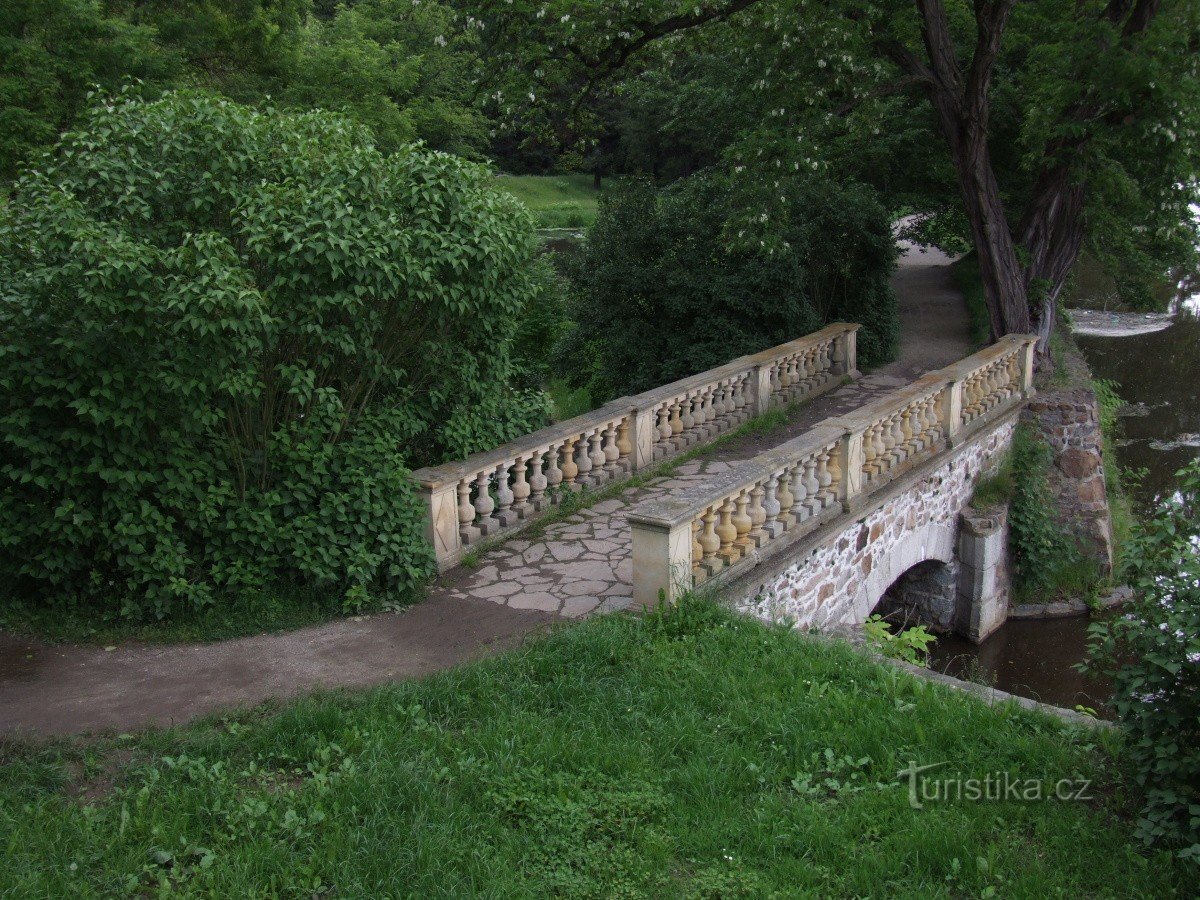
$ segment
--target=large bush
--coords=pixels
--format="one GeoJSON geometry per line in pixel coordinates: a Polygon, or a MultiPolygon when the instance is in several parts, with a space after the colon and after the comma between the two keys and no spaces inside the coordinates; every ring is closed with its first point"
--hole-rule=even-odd
{"type": "Polygon", "coordinates": [[[897,255],[886,212],[866,188],[835,185],[819,176],[786,178],[776,190],[786,196],[789,213],[770,222],[772,245],[740,239],[733,225],[744,213],[738,193],[725,177],[706,171],[661,189],[639,181],[603,197],[599,217],[571,271],[577,290],[574,314],[580,326],[564,355],[563,368],[577,384],[590,381],[596,399],[644,390],[795,338],[835,320],[859,321],[864,327],[859,338],[860,362],[877,363],[894,354],[898,326],[895,300],[888,281],[897,255]]]}
{"type": "Polygon", "coordinates": [[[475,165],[415,147],[384,157],[363,130],[330,115],[261,112],[203,96],[179,94],[148,103],[122,98],[101,101],[18,186],[0,216],[0,577],[20,594],[52,602],[82,602],[136,616],[200,607],[279,580],[339,590],[351,605],[404,592],[430,570],[407,467],[483,449],[543,423],[547,405],[541,392],[523,388],[511,349],[524,310],[543,288],[530,262],[537,250],[527,213],[475,165]]]}
{"type": "Polygon", "coordinates": [[[1147,844],[1175,848],[1180,855],[1200,863],[1200,462],[1194,462],[1178,474],[1179,492],[1160,501],[1156,509],[1141,523],[1122,554],[1136,598],[1122,617],[1091,626],[1090,662],[1093,669],[1113,679],[1113,706],[1128,732],[1127,745],[1145,796],[1137,830],[1147,844]]]}

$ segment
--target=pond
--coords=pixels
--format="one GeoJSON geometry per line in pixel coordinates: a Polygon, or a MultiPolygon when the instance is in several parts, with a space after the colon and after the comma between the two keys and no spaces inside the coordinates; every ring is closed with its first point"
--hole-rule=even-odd
{"type": "MultiPolygon", "coordinates": [[[[1200,454],[1200,398],[1196,383],[1200,367],[1200,295],[1179,301],[1173,319],[1146,326],[1155,330],[1119,327],[1118,318],[1109,316],[1111,327],[1103,320],[1107,314],[1088,317],[1087,332],[1076,335],[1095,377],[1113,380],[1127,405],[1121,417],[1122,431],[1116,450],[1118,465],[1142,474],[1129,482],[1135,507],[1144,510],[1157,498],[1175,491],[1175,472],[1200,454]]],[[[1083,705],[1104,714],[1109,685],[1085,679],[1074,667],[1085,656],[1088,616],[1051,620],[1009,621],[979,647],[954,636],[939,639],[931,655],[931,666],[952,676],[987,682],[1005,691],[1067,708],[1083,705]]]]}

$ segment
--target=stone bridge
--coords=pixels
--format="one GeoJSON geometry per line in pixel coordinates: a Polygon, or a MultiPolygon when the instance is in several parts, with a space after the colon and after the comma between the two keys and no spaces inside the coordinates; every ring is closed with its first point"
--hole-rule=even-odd
{"type": "Polygon", "coordinates": [[[621,400],[467,460],[413,473],[426,499],[428,536],[443,572],[471,562],[442,578],[441,591],[570,617],[675,599],[688,591],[716,591],[746,614],[807,628],[859,623],[878,608],[980,641],[1004,620],[1008,599],[1005,511],[973,511],[969,504],[976,483],[1007,451],[1023,401],[1032,395],[1033,336],[1011,336],[974,355],[909,383],[857,373],[854,325],[835,324],[817,333],[650,392],[621,400]],[[790,439],[763,452],[704,451],[705,446],[772,408],[787,408],[798,425],[790,439]],[[606,497],[529,537],[519,533],[573,494],[604,488],[606,497]],[[623,492],[617,483],[635,476],[638,480],[623,492]]]}

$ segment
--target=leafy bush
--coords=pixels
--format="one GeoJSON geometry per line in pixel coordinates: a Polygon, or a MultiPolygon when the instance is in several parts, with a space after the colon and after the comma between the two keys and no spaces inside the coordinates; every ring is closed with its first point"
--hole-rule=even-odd
{"type": "Polygon", "coordinates": [[[890,623],[879,615],[870,615],[863,625],[863,630],[868,646],[885,657],[899,659],[914,665],[926,665],[929,654],[929,645],[936,641],[936,637],[928,631],[926,626],[920,625],[894,630],[890,623]]]}
{"type": "Polygon", "coordinates": [[[896,253],[886,212],[864,188],[835,185],[818,177],[787,179],[778,189],[786,193],[791,214],[771,225],[781,250],[735,239],[727,229],[739,214],[737,193],[725,176],[706,171],[659,190],[644,182],[627,183],[602,196],[600,214],[583,251],[574,257],[571,272],[577,291],[573,312],[579,328],[565,345],[562,367],[575,384],[588,384],[596,401],[648,389],[795,338],[838,319],[863,323],[859,339],[860,361],[867,364],[883,361],[895,351],[897,313],[889,281],[896,253]]]}
{"type": "Polygon", "coordinates": [[[1078,548],[1055,522],[1053,500],[1048,483],[1048,474],[1052,461],[1052,450],[1023,424],[1016,431],[1009,461],[1005,465],[1011,469],[1011,498],[1009,510],[1010,548],[1012,556],[1014,581],[1018,594],[1043,596],[1054,592],[1064,580],[1072,580],[1081,560],[1078,548]]]}
{"type": "Polygon", "coordinates": [[[1089,667],[1113,680],[1112,704],[1129,733],[1128,747],[1146,796],[1139,820],[1139,834],[1147,844],[1175,848],[1182,855],[1200,863],[1200,461],[1194,461],[1178,474],[1179,492],[1163,501],[1136,531],[1126,549],[1126,563],[1136,598],[1122,617],[1090,626],[1089,667]]]}
{"type": "Polygon", "coordinates": [[[410,590],[431,568],[406,467],[491,447],[543,423],[548,407],[542,392],[523,387],[510,350],[524,311],[545,289],[530,262],[537,250],[530,221],[517,202],[495,190],[484,168],[413,146],[386,157],[373,147],[369,133],[329,114],[259,112],[204,96],[177,93],[150,104],[123,97],[97,101],[82,124],[20,181],[0,220],[0,576],[20,593],[54,603],[81,602],[136,618],[198,608],[277,579],[328,586],[351,608],[410,590]]]}

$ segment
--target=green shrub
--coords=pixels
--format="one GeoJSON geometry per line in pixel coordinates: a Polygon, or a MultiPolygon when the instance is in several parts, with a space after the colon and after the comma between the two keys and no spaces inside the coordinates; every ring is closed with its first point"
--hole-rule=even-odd
{"type": "Polygon", "coordinates": [[[1051,591],[1056,585],[1060,571],[1078,556],[1054,518],[1053,500],[1050,494],[1047,475],[1052,462],[1052,453],[1049,447],[1024,425],[1017,429],[1011,452],[1011,498],[1009,510],[1010,542],[1016,587],[1019,594],[1043,594],[1051,591]]]}
{"type": "Polygon", "coordinates": [[[348,608],[403,595],[431,570],[406,467],[484,449],[543,423],[548,409],[542,392],[523,388],[510,350],[523,312],[544,288],[530,262],[537,249],[529,217],[480,167],[414,146],[387,157],[374,150],[369,133],[329,114],[261,112],[204,96],[177,93],[150,104],[122,97],[97,100],[81,124],[18,183],[0,218],[0,575],[21,596],[55,604],[79,603],[140,618],[205,607],[278,579],[335,590],[348,608]]]}
{"type": "Polygon", "coordinates": [[[858,321],[864,326],[859,338],[860,363],[868,365],[888,359],[896,350],[897,308],[889,283],[896,252],[887,214],[866,188],[836,185],[818,177],[785,179],[779,190],[786,192],[791,215],[772,224],[772,233],[782,250],[730,239],[727,228],[742,213],[735,190],[724,176],[706,171],[658,190],[645,182],[627,183],[602,196],[600,213],[583,250],[572,258],[571,272],[577,292],[573,315],[579,326],[564,346],[562,369],[575,384],[588,384],[596,401],[648,389],[795,338],[836,320],[858,321]]]}
{"type": "Polygon", "coordinates": [[[1136,598],[1122,617],[1090,626],[1089,667],[1113,680],[1112,704],[1130,735],[1127,745],[1145,795],[1137,830],[1147,844],[1174,848],[1182,855],[1200,863],[1200,462],[1193,462],[1178,474],[1178,493],[1161,501],[1155,511],[1137,528],[1124,553],[1136,598]]]}

